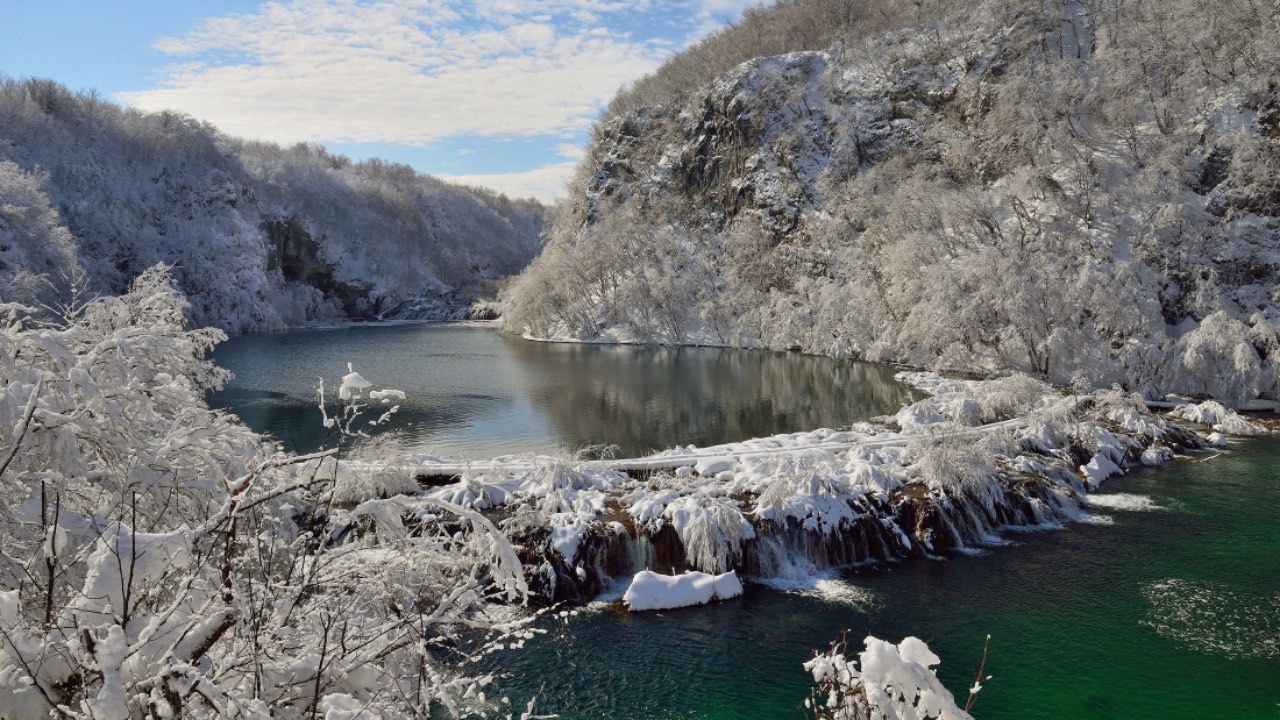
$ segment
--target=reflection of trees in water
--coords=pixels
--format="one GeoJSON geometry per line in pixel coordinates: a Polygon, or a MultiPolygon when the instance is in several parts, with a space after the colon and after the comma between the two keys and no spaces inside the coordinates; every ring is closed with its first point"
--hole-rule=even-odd
{"type": "MultiPolygon", "coordinates": [[[[209,402],[212,407],[226,409],[236,414],[250,427],[259,432],[269,433],[288,450],[303,453],[317,450],[325,438],[322,416],[314,399],[304,400],[281,393],[228,389],[212,395],[209,402]]],[[[430,448],[433,435],[441,430],[452,429],[491,409],[501,399],[470,395],[420,398],[404,402],[388,424],[372,433],[378,436],[394,430],[401,435],[400,446],[407,450],[425,450],[430,448]]],[[[371,406],[365,418],[376,419],[384,408],[371,406]]],[[[330,413],[337,409],[331,403],[330,413]]]]}
{"type": "Polygon", "coordinates": [[[212,405],[233,410],[255,430],[268,431],[289,449],[306,452],[317,447],[324,435],[311,378],[328,374],[331,399],[336,386],[332,370],[352,361],[380,386],[399,388],[409,394],[388,428],[402,430],[404,448],[444,454],[536,451],[549,452],[591,444],[614,443],[628,456],[688,443],[702,446],[784,432],[845,425],[870,416],[897,411],[909,392],[893,381],[891,367],[791,354],[738,350],[562,345],[535,343],[474,329],[375,328],[346,331],[237,338],[221,348],[219,361],[242,376],[209,398],[212,405]]]}
{"type": "Polygon", "coordinates": [[[888,366],[772,352],[691,348],[654,348],[554,345],[512,341],[511,348],[537,386],[529,396],[547,412],[570,446],[612,442],[628,456],[690,443],[701,446],[774,434],[845,425],[877,415],[894,412],[910,399],[910,391],[893,380],[894,369],[888,366]]]}

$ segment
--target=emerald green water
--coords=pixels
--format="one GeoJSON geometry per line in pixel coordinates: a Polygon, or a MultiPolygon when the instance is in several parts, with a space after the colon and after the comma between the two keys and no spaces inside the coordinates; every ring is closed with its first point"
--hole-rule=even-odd
{"type": "Polygon", "coordinates": [[[800,664],[847,628],[852,640],[871,634],[896,642],[908,634],[924,638],[943,660],[939,674],[957,696],[965,693],[979,661],[985,635],[992,635],[987,671],[992,676],[972,712],[980,719],[1075,718],[1280,718],[1280,438],[1244,441],[1211,461],[1185,460],[1108,481],[1105,491],[1149,496],[1162,511],[1097,510],[1110,521],[1075,523],[1058,530],[1010,534],[1011,543],[977,555],[849,570],[832,584],[846,595],[844,601],[750,585],[744,597],[716,606],[634,615],[591,610],[553,628],[556,632],[507,664],[512,699],[539,693],[539,710],[567,718],[796,718],[809,684],[800,664]]]}
{"type": "MultiPolygon", "coordinates": [[[[985,635],[992,636],[987,672],[993,676],[973,710],[979,719],[1076,718],[1125,719],[1280,718],[1280,437],[1239,442],[1218,458],[1183,460],[1106,482],[1105,492],[1147,496],[1162,510],[1097,510],[1108,522],[1076,523],[1059,530],[1011,534],[1012,543],[975,555],[849,570],[808,595],[749,584],[745,596],[717,606],[635,615],[593,610],[551,626],[552,634],[503,661],[504,685],[516,703],[537,693],[540,711],[570,719],[796,718],[810,684],[800,664],[846,629],[855,643],[869,633],[895,642],[909,634],[924,638],[943,660],[939,675],[955,693],[964,693],[979,661],[985,635]]],[[[399,419],[411,448],[478,456],[503,452],[569,450],[586,443],[615,442],[631,454],[681,443],[709,444],[748,436],[842,424],[895,409],[910,397],[887,368],[791,355],[734,351],[554,346],[518,341],[481,328],[372,328],[236,338],[219,348],[216,359],[240,375],[215,401],[294,446],[305,447],[320,422],[311,394],[318,374],[335,387],[349,360],[372,381],[410,392],[399,419]]]]}

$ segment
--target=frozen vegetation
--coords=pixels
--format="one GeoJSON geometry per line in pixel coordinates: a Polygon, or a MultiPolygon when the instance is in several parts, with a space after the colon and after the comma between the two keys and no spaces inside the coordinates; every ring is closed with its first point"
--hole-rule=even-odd
{"type": "MultiPolygon", "coordinates": [[[[815,717],[824,720],[911,720],[929,718],[941,720],[973,720],[968,712],[957,705],[952,694],[938,680],[934,668],[942,661],[917,637],[908,637],[896,645],[869,635],[865,640],[865,649],[854,658],[846,656],[844,641],[836,643],[827,654],[819,654],[804,666],[811,673],[818,689],[805,705],[815,717]]],[[[982,688],[983,677],[979,677],[970,689],[971,701],[982,688]]]]}
{"type": "MultiPolygon", "coordinates": [[[[796,0],[756,9],[620,95],[600,122],[569,199],[554,210],[548,246],[502,300],[511,329],[541,338],[766,347],[972,371],[987,380],[952,380],[928,371],[902,375],[929,396],[878,421],[607,462],[528,457],[472,464],[425,457],[386,459],[361,429],[386,417],[404,397],[350,369],[331,398],[320,391],[330,443],[312,456],[289,455],[202,401],[226,377],[202,357],[224,334],[351,317],[445,317],[466,311],[480,284],[519,271],[539,249],[540,207],[444,184],[384,162],[353,163],[312,146],[288,148],[236,141],[180,115],[135,113],[41,80],[0,82],[0,485],[0,718],[516,716],[478,662],[531,640],[542,607],[590,600],[615,579],[633,578],[623,603],[641,611],[735,597],[744,578],[803,578],[828,568],[971,551],[998,543],[1010,528],[1058,526],[1104,509],[1159,510],[1136,495],[1087,500],[1111,476],[1264,428],[1231,409],[1280,395],[1280,9],[1273,3],[1120,3],[1089,0],[932,0],[902,5],[796,0]],[[1213,399],[1176,408],[1176,420],[1203,425],[1204,437],[1148,410],[1144,399],[1174,392],[1213,399]]],[[[932,673],[939,659],[914,637],[895,645],[870,637],[854,663],[841,643],[806,666],[821,690],[810,710],[822,717],[968,717],[932,673]]]]}
{"type": "Polygon", "coordinates": [[[489,687],[494,677],[473,664],[487,654],[521,645],[534,634],[523,570],[507,538],[477,511],[436,499],[416,499],[413,514],[400,512],[395,499],[372,499],[357,488],[386,487],[373,470],[348,464],[366,420],[393,411],[398,392],[372,389],[355,370],[341,382],[341,401],[330,406],[331,449],[309,456],[286,455],[227,415],[206,409],[202,391],[224,381],[224,374],[200,358],[224,334],[214,329],[185,330],[186,301],[161,266],[140,274],[128,293],[66,308],[63,321],[50,325],[40,312],[9,303],[0,307],[0,425],[7,430],[0,442],[0,718],[299,718],[412,717],[475,714],[512,716],[489,687]]]}
{"type": "MultiPolygon", "coordinates": [[[[1147,411],[1140,398],[1119,390],[1070,395],[1024,375],[981,381],[949,380],[928,372],[902,375],[930,395],[877,423],[762,438],[707,448],[679,447],[647,458],[585,462],[529,457],[465,465],[427,457],[387,459],[367,432],[395,413],[404,393],[378,387],[355,367],[319,398],[330,439],[321,453],[293,456],[204,404],[202,393],[226,377],[201,357],[224,334],[214,329],[186,330],[187,303],[162,265],[140,274],[127,293],[65,306],[54,323],[39,310],[6,303],[0,345],[0,426],[10,428],[0,452],[0,718],[284,717],[514,716],[495,684],[492,656],[522,646],[545,628],[536,621],[552,603],[588,601],[613,580],[634,576],[623,600],[633,610],[673,608],[736,597],[746,578],[804,578],[821,569],[916,556],[938,557],[996,543],[1007,528],[1056,525],[1090,516],[1085,497],[1109,476],[1201,445],[1197,435],[1147,411]]],[[[937,660],[911,638],[895,647],[870,638],[859,669],[831,654],[809,669],[838,707],[900,708],[884,717],[959,717],[931,671],[937,660]]],[[[1244,426],[1227,408],[1200,405],[1197,417],[1226,429],[1244,426]]]]}
{"type": "Polygon", "coordinates": [[[900,4],[795,0],[756,10],[619,95],[600,123],[566,200],[554,210],[546,249],[506,295],[508,328],[534,337],[786,349],[988,374],[1016,371],[1078,388],[1121,386],[1154,399],[1171,392],[1211,397],[1232,408],[1280,393],[1280,8],[1254,1],[1139,3],[1086,0],[934,0],[900,4]]]}
{"type": "MultiPolygon", "coordinates": [[[[649,570],[671,575],[671,593],[694,595],[695,580],[680,573],[697,572],[704,580],[731,572],[759,579],[804,579],[823,569],[918,556],[943,556],[1000,543],[1005,529],[1056,525],[1091,517],[1087,496],[1109,478],[1137,466],[1156,465],[1210,441],[1148,411],[1140,397],[1117,390],[1084,394],[1065,393],[1022,374],[986,381],[948,380],[931,373],[904,373],[901,377],[931,394],[878,423],[768,437],[706,448],[678,447],[645,458],[575,462],[552,458],[512,457],[476,463],[424,456],[411,457],[404,471],[438,486],[421,496],[484,511],[501,510],[502,528],[516,545],[529,572],[530,591],[544,602],[589,600],[618,578],[649,570]]],[[[1224,408],[1219,424],[1248,423],[1224,408]]],[[[646,574],[642,587],[656,581],[646,574]]]]}
{"type": "Polygon", "coordinates": [[[308,144],[287,148],[230,138],[178,112],[146,113],[118,107],[90,94],[77,94],[49,80],[7,80],[0,76],[0,299],[56,305],[71,301],[70,294],[120,294],[138,274],[157,263],[167,263],[188,300],[195,325],[217,327],[233,333],[269,330],[348,318],[459,319],[481,294],[492,294],[491,282],[520,271],[541,247],[542,207],[534,201],[514,200],[484,190],[451,185],[419,174],[406,166],[373,160],[355,163],[308,144]]]}

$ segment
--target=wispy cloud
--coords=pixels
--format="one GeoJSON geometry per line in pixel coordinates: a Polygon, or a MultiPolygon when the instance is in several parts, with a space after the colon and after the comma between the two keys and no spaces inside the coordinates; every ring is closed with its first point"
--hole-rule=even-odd
{"type": "Polygon", "coordinates": [[[145,109],[175,108],[212,122],[230,134],[279,141],[422,144],[455,135],[506,136],[572,135],[584,131],[620,84],[654,68],[663,56],[661,44],[634,39],[618,28],[643,4],[588,0],[480,0],[476,2],[409,0],[294,0],[267,3],[255,13],[207,19],[187,35],[161,40],[155,47],[175,59],[159,88],[121,94],[122,100],[145,109]]]}
{"type": "MultiPolygon", "coordinates": [[[[289,143],[304,141],[343,146],[438,147],[446,140],[470,137],[476,142],[523,138],[543,144],[542,166],[520,172],[454,175],[452,179],[489,186],[512,195],[557,198],[581,153],[589,127],[620,86],[654,69],[667,54],[741,14],[754,0],[272,0],[250,13],[207,18],[183,35],[160,40],[154,47],[170,58],[158,87],[119,94],[122,101],[147,110],[176,109],[210,122],[231,135],[289,143]]],[[[469,144],[451,155],[490,168],[499,164],[492,155],[469,144]]]]}
{"type": "Polygon", "coordinates": [[[555,146],[555,151],[558,156],[575,160],[581,159],[585,154],[585,149],[582,145],[567,143],[560,143],[555,146]]]}
{"type": "Polygon", "coordinates": [[[455,175],[438,175],[439,179],[463,184],[490,188],[514,198],[526,198],[530,197],[549,203],[563,196],[566,185],[576,168],[577,162],[563,162],[536,168],[528,171],[495,174],[455,175]]]}
{"type": "Polygon", "coordinates": [[[749,8],[762,4],[762,0],[695,0],[695,20],[692,24],[694,30],[690,40],[701,38],[726,24],[738,18],[749,8]]]}

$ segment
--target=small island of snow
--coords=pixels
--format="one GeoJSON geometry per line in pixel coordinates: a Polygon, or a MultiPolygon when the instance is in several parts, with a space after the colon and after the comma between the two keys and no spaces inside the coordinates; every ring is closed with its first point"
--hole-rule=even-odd
{"type": "Polygon", "coordinates": [[[718,575],[693,571],[674,576],[663,575],[650,571],[641,571],[635,575],[623,598],[630,611],[659,610],[707,604],[714,600],[724,600],[739,596],[744,592],[741,582],[733,571],[718,575]]]}

